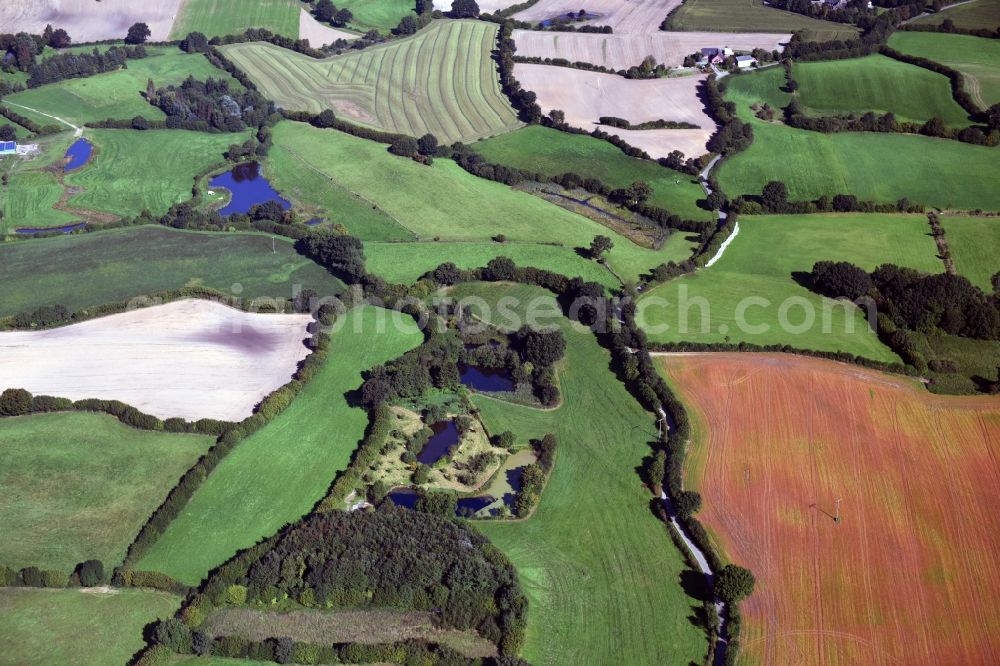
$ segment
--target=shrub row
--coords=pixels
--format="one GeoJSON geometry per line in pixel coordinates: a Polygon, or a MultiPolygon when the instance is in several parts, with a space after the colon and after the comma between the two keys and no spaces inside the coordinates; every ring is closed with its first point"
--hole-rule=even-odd
{"type": "Polygon", "coordinates": [[[688,122],[660,119],[634,124],[625,119],[617,117],[602,116],[598,119],[600,124],[608,125],[622,129],[632,130],[673,129],[698,129],[700,126],[688,122]]]}
{"type": "Polygon", "coordinates": [[[870,112],[859,115],[855,114],[815,117],[803,115],[794,101],[786,109],[786,124],[795,128],[825,133],[848,132],[873,132],[918,134],[955,140],[976,145],[996,146],[1000,144],[1000,130],[984,131],[980,127],[950,128],[945,125],[942,119],[935,117],[923,123],[898,121],[892,112],[880,115],[870,112]]]}
{"type": "Polygon", "coordinates": [[[905,54],[884,44],[880,50],[883,55],[905,63],[924,68],[947,77],[950,82],[953,96],[956,102],[973,117],[980,116],[981,109],[965,89],[964,78],[961,73],[954,69],[926,58],[905,54]]]}
{"type": "Polygon", "coordinates": [[[1000,25],[993,29],[985,28],[964,28],[956,26],[950,19],[947,19],[939,24],[915,24],[911,23],[900,25],[897,30],[905,31],[926,32],[935,32],[964,35],[995,39],[1000,39],[1000,25]]]}
{"type": "Polygon", "coordinates": [[[15,112],[4,106],[0,106],[0,114],[14,123],[23,127],[34,134],[39,135],[48,135],[60,132],[63,128],[58,125],[52,124],[41,126],[30,119],[15,112]]]}

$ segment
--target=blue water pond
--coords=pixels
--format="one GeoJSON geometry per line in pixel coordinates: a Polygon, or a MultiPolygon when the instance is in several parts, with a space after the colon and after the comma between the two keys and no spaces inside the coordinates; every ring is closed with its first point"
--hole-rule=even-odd
{"type": "Polygon", "coordinates": [[[209,181],[209,186],[213,188],[225,188],[231,192],[232,198],[228,205],[219,211],[222,216],[227,216],[234,213],[247,213],[254,205],[276,200],[285,211],[291,207],[291,203],[280,195],[260,171],[260,165],[256,162],[251,162],[238,165],[228,172],[216,176],[209,181]]]}
{"type": "Polygon", "coordinates": [[[77,169],[85,165],[90,158],[93,152],[93,144],[86,140],[81,138],[76,140],[68,149],[65,156],[71,160],[64,166],[64,172],[69,172],[77,169]]]}

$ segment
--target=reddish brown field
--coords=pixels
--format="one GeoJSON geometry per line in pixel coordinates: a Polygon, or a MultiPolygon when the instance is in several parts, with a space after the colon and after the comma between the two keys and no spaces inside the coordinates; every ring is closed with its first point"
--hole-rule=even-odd
{"type": "Polygon", "coordinates": [[[752,569],[758,578],[757,592],[744,603],[743,662],[770,664],[990,664],[1000,663],[1000,616],[995,607],[1000,594],[1000,398],[933,396],[907,380],[829,361],[785,355],[753,354],[666,355],[658,359],[692,415],[694,434],[687,470],[688,486],[702,492],[705,507],[699,515],[728,559],[752,569]],[[834,520],[839,497],[841,523],[834,520]]]}

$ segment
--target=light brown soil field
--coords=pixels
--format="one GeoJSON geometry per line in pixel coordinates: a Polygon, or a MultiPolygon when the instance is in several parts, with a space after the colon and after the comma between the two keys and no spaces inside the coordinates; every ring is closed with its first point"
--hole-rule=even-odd
{"type": "Polygon", "coordinates": [[[318,21],[308,12],[301,8],[299,22],[299,39],[307,39],[314,48],[331,44],[339,39],[349,40],[356,39],[358,35],[345,31],[336,29],[328,25],[323,24],[318,21]]]}
{"type": "Polygon", "coordinates": [[[151,32],[151,41],[161,41],[167,39],[182,0],[159,0],[155,2],[137,2],[133,0],[103,0],[99,3],[92,0],[1,0],[0,5],[0,31],[8,33],[27,32],[40,35],[47,24],[66,30],[75,43],[111,39],[124,39],[130,26],[137,22],[147,22],[151,32]]]}
{"type": "Polygon", "coordinates": [[[912,381],[825,360],[775,354],[716,354],[667,355],[658,359],[692,416],[694,432],[687,469],[688,486],[701,492],[705,505],[699,517],[729,560],[750,568],[757,576],[757,590],[743,605],[743,662],[769,664],[996,664],[1000,658],[1000,615],[994,610],[1000,587],[996,572],[1000,562],[1000,397],[934,397],[912,381]]]}
{"type": "Polygon", "coordinates": [[[120,400],[161,418],[180,417],[190,420],[209,418],[237,421],[251,414],[254,406],[270,392],[289,381],[298,364],[309,352],[304,343],[311,317],[307,315],[248,314],[214,302],[200,300],[183,300],[160,306],[145,308],[45,331],[0,333],[0,389],[20,387],[35,393],[75,399],[94,398],[120,400]]]}
{"type": "MultiPolygon", "coordinates": [[[[477,0],[477,4],[482,13],[493,13],[507,8],[519,3],[524,0],[477,0]]],[[[452,4],[452,0],[434,0],[434,9],[444,12],[451,12],[452,4]]]]}
{"type": "Polygon", "coordinates": [[[751,51],[756,48],[771,50],[777,49],[791,38],[791,34],[764,33],[660,32],[634,35],[579,33],[568,33],[522,30],[515,30],[513,34],[519,56],[549,58],[563,58],[571,62],[582,61],[618,70],[639,65],[646,56],[653,56],[657,62],[672,67],[681,67],[685,57],[705,47],[729,47],[737,51],[751,51]]]}
{"type": "Polygon", "coordinates": [[[643,149],[654,158],[665,157],[673,150],[679,150],[690,158],[706,153],[706,143],[715,130],[715,124],[705,112],[697,93],[698,87],[704,79],[702,75],[648,80],[629,80],[616,75],[562,67],[517,63],[513,73],[524,88],[535,92],[544,114],[555,108],[564,111],[567,124],[591,131],[597,127],[612,134],[616,134],[630,144],[643,149]],[[666,130],[625,130],[597,124],[600,116],[613,116],[623,118],[634,124],[660,119],[697,124],[700,129],[666,130]]]}
{"type": "Polygon", "coordinates": [[[535,22],[564,15],[569,12],[575,13],[583,9],[590,13],[600,14],[600,18],[593,19],[584,23],[592,25],[610,25],[616,34],[650,33],[658,31],[661,23],[672,10],[681,4],[682,0],[593,0],[588,3],[582,3],[578,0],[540,0],[537,4],[514,15],[515,20],[535,22]]]}

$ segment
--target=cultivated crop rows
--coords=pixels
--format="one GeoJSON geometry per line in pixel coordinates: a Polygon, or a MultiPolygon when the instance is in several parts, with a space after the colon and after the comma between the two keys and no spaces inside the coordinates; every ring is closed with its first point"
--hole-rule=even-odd
{"type": "Polygon", "coordinates": [[[496,28],[489,24],[458,21],[436,23],[416,36],[350,54],[318,60],[267,44],[243,44],[226,47],[226,52],[254,81],[266,95],[275,99],[283,108],[317,113],[328,108],[350,121],[393,132],[417,136],[430,132],[443,142],[470,141],[518,127],[516,116],[501,94],[495,66],[489,55],[496,39],[496,28]]]}

